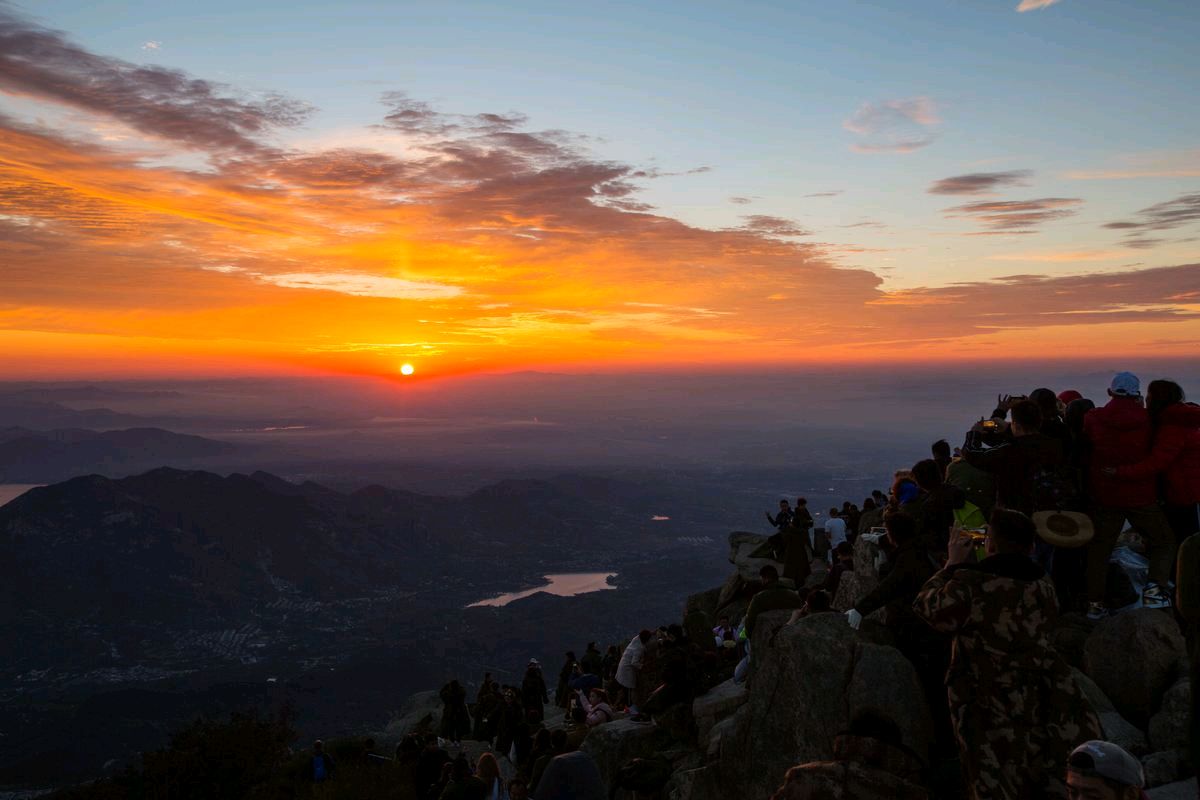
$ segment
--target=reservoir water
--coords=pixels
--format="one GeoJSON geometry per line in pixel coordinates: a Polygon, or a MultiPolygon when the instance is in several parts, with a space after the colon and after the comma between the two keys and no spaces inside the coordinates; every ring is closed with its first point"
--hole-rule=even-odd
{"type": "Polygon", "coordinates": [[[0,484],[0,507],[23,494],[30,489],[36,488],[40,485],[32,484],[0,484]]]}
{"type": "Polygon", "coordinates": [[[546,575],[544,584],[522,591],[503,594],[472,603],[466,607],[499,607],[540,592],[544,592],[565,597],[598,591],[615,589],[616,587],[608,583],[609,578],[616,577],[617,573],[609,572],[596,572],[592,573],[571,573],[546,575]]]}

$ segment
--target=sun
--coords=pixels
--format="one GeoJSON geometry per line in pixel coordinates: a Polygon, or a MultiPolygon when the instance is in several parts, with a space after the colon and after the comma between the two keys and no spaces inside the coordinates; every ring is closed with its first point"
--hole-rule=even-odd
{"type": "Polygon", "coordinates": [[[415,370],[412,364],[408,363],[404,363],[400,368],[401,374],[408,376],[413,374],[415,370]]]}

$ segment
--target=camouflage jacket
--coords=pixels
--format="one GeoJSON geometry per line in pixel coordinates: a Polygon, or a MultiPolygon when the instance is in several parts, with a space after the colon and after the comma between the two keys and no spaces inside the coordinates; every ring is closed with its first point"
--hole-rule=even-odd
{"type": "Polygon", "coordinates": [[[1040,567],[1027,557],[1016,555],[994,555],[977,564],[956,565],[937,572],[920,591],[913,605],[915,613],[936,630],[954,636],[950,669],[947,674],[947,683],[968,675],[976,687],[1010,685],[1032,679],[1038,674],[1055,677],[1067,668],[1047,639],[1048,624],[1057,616],[1058,606],[1053,584],[1040,567]]]}

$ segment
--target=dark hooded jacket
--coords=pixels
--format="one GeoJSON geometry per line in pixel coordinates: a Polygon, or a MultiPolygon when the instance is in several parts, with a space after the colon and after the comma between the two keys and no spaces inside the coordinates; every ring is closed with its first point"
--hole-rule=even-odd
{"type": "Polygon", "coordinates": [[[1060,442],[1039,432],[1035,432],[1024,436],[1016,437],[997,446],[986,449],[969,445],[963,452],[964,459],[972,466],[994,475],[996,486],[996,502],[1003,507],[1032,515],[1038,505],[1035,495],[1035,476],[1041,471],[1062,468],[1066,463],[1060,442]]]}

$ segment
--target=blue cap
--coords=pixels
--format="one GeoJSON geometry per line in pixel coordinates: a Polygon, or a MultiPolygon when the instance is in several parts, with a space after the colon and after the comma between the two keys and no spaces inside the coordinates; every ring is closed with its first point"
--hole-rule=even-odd
{"type": "Polygon", "coordinates": [[[1140,382],[1137,376],[1130,372],[1120,372],[1115,375],[1110,386],[1109,392],[1114,396],[1131,397],[1141,397],[1140,382]]]}

